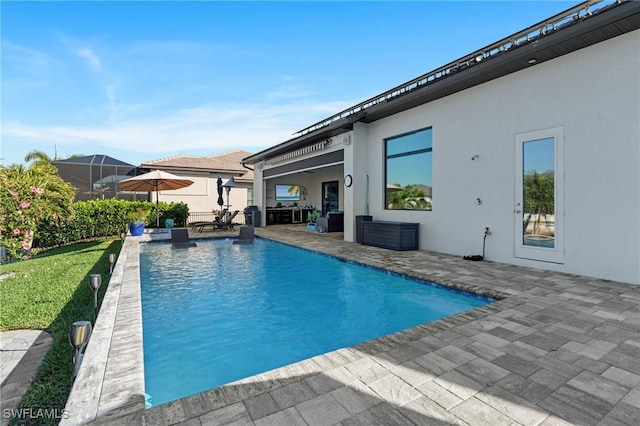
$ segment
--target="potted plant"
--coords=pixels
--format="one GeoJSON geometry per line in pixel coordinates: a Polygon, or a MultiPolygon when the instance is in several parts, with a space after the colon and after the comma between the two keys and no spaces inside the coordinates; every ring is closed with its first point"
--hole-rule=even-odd
{"type": "Polygon", "coordinates": [[[129,225],[129,230],[132,236],[140,236],[143,234],[145,227],[145,222],[149,214],[149,210],[141,208],[135,210],[128,213],[127,218],[129,225]]]}
{"type": "Polygon", "coordinates": [[[312,230],[316,230],[316,224],[317,218],[321,215],[321,211],[317,209],[314,209],[314,210],[307,214],[307,229],[312,230]]]}

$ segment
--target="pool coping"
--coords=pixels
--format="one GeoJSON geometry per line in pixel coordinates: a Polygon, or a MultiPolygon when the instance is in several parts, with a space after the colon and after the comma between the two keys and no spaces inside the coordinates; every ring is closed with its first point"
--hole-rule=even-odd
{"type": "MultiPolygon", "coordinates": [[[[68,418],[61,420],[60,426],[108,422],[171,406],[174,401],[146,409],[145,400],[144,364],[140,278],[140,243],[168,240],[169,236],[163,234],[143,237],[126,237],[108,284],[90,340],[85,350],[83,362],[73,385],[65,408],[69,414],[68,418]]],[[[496,308],[509,308],[521,303],[514,300],[506,302],[507,294],[479,287],[433,282],[434,284],[497,299],[490,304],[362,343],[349,348],[343,348],[227,384],[215,389],[222,390],[249,381],[271,380],[289,372],[299,364],[303,365],[312,361],[320,364],[338,366],[342,363],[335,360],[354,361],[350,348],[361,350],[365,353],[376,353],[383,349],[388,351],[390,342],[404,342],[408,340],[418,340],[435,331],[440,331],[496,312],[496,308]],[[495,306],[489,310],[482,310],[488,306],[495,306]]],[[[266,237],[258,237],[378,270],[387,270],[373,264],[325,253],[266,237]]],[[[424,277],[399,272],[389,271],[395,274],[423,281],[424,277]]],[[[187,401],[200,398],[203,392],[180,399],[187,401]]],[[[237,402],[231,398],[230,403],[237,402]]]]}
{"type": "Polygon", "coordinates": [[[142,317],[139,268],[139,248],[140,238],[126,237],[110,278],[90,340],[85,350],[82,364],[73,385],[65,408],[70,416],[61,420],[60,425],[88,424],[100,419],[105,421],[142,410],[145,406],[144,366],[142,336],[142,317]]]}

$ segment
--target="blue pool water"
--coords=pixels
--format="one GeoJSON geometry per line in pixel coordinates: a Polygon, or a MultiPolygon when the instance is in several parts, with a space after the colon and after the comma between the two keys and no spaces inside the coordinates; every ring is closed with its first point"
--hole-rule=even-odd
{"type": "Polygon", "coordinates": [[[345,262],[326,256],[258,238],[253,245],[232,245],[231,240],[198,241],[195,248],[173,250],[169,244],[158,243],[141,245],[141,268],[145,383],[150,405],[157,405],[340,348],[346,347],[489,303],[492,299],[456,291],[345,262]]]}

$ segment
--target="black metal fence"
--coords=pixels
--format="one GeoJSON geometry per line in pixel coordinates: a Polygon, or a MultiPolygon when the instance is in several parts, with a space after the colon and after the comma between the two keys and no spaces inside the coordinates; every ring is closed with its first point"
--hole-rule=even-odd
{"type": "MultiPolygon", "coordinates": [[[[190,212],[187,221],[188,225],[195,222],[201,222],[205,221],[207,222],[211,222],[215,221],[216,214],[210,212],[190,212]]],[[[235,224],[242,224],[242,225],[246,224],[246,219],[243,211],[241,209],[235,217],[232,222],[235,224]]]]}

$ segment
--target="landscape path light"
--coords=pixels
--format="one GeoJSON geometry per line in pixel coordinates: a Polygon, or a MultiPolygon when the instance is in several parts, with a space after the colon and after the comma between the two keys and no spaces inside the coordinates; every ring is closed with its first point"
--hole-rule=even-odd
{"type": "Polygon", "coordinates": [[[73,376],[74,380],[79,371],[80,366],[82,362],[83,354],[82,352],[86,346],[89,340],[92,331],[92,327],[90,321],[77,321],[72,324],[69,333],[69,340],[71,345],[74,350],[73,364],[74,364],[73,376]]]}
{"type": "Polygon", "coordinates": [[[98,295],[98,291],[100,287],[102,282],[102,278],[100,274],[91,274],[88,279],[88,283],[93,292],[94,296],[94,323],[97,318],[98,303],[97,301],[98,295]]]}
{"type": "Polygon", "coordinates": [[[109,256],[109,261],[110,265],[109,274],[112,275],[114,266],[116,261],[116,257],[115,253],[110,253],[109,256]]]}

